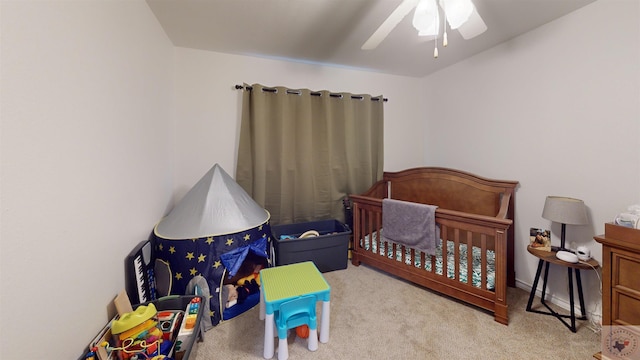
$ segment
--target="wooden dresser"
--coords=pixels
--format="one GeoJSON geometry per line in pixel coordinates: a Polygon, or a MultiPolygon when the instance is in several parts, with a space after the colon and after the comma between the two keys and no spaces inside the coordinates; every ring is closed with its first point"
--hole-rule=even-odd
{"type": "Polygon", "coordinates": [[[605,234],[594,237],[597,242],[601,243],[603,247],[602,264],[603,273],[602,286],[602,307],[603,325],[640,325],[640,230],[628,228],[609,223],[605,225],[605,234]]]}

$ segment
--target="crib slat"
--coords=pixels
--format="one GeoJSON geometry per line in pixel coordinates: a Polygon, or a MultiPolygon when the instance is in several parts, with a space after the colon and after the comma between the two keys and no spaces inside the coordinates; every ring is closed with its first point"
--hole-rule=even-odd
{"type": "Polygon", "coordinates": [[[448,270],[447,266],[448,266],[447,262],[448,258],[448,246],[447,242],[448,238],[448,234],[446,232],[448,232],[448,228],[447,228],[444,237],[443,235],[444,242],[442,248],[442,274],[444,277],[448,277],[447,270],[448,270]]]}
{"type": "Polygon", "coordinates": [[[364,234],[369,234],[369,236],[370,250],[373,246],[373,241],[374,241],[371,235],[372,235],[373,225],[373,218],[369,215],[367,213],[363,208],[362,210],[362,214],[361,219],[363,220],[365,229],[363,233],[364,234]]]}
{"type": "Polygon", "coordinates": [[[488,289],[487,288],[488,275],[487,272],[487,238],[486,234],[481,234],[481,288],[484,290],[488,289]]]}
{"type": "Polygon", "coordinates": [[[416,262],[415,261],[415,249],[411,248],[409,256],[410,256],[410,265],[415,267],[416,262]]]}
{"type": "Polygon", "coordinates": [[[467,242],[466,240],[467,248],[467,257],[466,261],[467,269],[467,284],[472,285],[473,285],[473,232],[469,231],[467,231],[467,242]]]}
{"type": "Polygon", "coordinates": [[[366,245],[365,242],[365,235],[367,234],[366,223],[364,217],[364,209],[360,208],[358,204],[354,204],[354,243],[354,247],[362,248],[366,245]],[[356,239],[355,233],[356,229],[361,229],[361,233],[358,234],[356,239]]]}
{"type": "Polygon", "coordinates": [[[381,213],[377,212],[374,215],[373,220],[375,225],[373,231],[375,231],[376,235],[376,243],[377,249],[380,250],[381,248],[380,246],[382,241],[382,237],[380,233],[381,213]]]}
{"type": "MultiPolygon", "coordinates": [[[[368,217],[366,215],[366,211],[363,209],[360,210],[361,215],[360,217],[362,224],[363,230],[364,228],[363,234],[370,234],[370,221],[368,217]]],[[[372,240],[373,239],[369,238],[370,246],[372,240]]]]}
{"type": "Polygon", "coordinates": [[[454,274],[453,279],[456,280],[460,280],[459,272],[460,246],[460,229],[456,228],[454,231],[454,252],[453,256],[454,262],[454,274]]]}
{"type": "MultiPolygon", "coordinates": [[[[441,225],[440,230],[441,231],[440,236],[442,244],[441,248],[445,246],[446,246],[446,240],[447,226],[445,225],[441,225]]],[[[435,274],[436,274],[436,262],[437,254],[433,253],[435,254],[430,255],[431,268],[431,272],[435,274]]]]}
{"type": "Polygon", "coordinates": [[[404,246],[403,247],[403,253],[402,251],[403,257],[403,261],[406,265],[410,265],[410,263],[408,264],[406,263],[412,260],[412,258],[409,250],[411,249],[404,246]]]}

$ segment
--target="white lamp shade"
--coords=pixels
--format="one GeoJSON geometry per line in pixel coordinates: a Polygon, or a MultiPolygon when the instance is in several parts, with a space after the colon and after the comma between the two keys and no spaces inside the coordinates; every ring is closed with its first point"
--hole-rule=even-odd
{"type": "Polygon", "coordinates": [[[583,225],[589,223],[587,218],[586,207],[582,200],[567,197],[553,196],[548,196],[546,199],[542,215],[545,219],[564,224],[577,225],[583,225]]]}

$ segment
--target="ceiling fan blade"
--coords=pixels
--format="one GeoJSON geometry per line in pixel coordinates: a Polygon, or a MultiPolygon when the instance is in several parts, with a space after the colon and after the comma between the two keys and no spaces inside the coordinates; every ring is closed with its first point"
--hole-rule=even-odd
{"type": "Polygon", "coordinates": [[[487,27],[483,20],[478,13],[474,5],[473,10],[468,20],[457,29],[465,40],[473,38],[483,33],[487,30],[487,27]]]}
{"type": "Polygon", "coordinates": [[[375,49],[404,18],[417,4],[420,0],[404,0],[390,15],[361,47],[362,50],[368,50],[375,49]]]}

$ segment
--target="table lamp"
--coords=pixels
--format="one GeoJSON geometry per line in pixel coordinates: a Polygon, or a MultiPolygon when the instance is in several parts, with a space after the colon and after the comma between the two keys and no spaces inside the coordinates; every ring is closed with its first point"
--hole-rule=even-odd
{"type": "Polygon", "coordinates": [[[567,197],[551,196],[547,196],[544,206],[542,217],[553,222],[561,223],[561,239],[560,250],[566,250],[565,245],[565,241],[566,225],[583,225],[588,224],[588,220],[585,206],[582,200],[567,197]]]}

